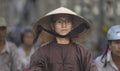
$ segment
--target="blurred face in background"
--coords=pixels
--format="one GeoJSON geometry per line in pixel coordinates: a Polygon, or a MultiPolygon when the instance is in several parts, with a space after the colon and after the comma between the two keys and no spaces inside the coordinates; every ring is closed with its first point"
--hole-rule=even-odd
{"type": "Polygon", "coordinates": [[[55,19],[54,26],[54,28],[55,32],[59,34],[60,35],[64,36],[68,34],[72,29],[73,26],[72,25],[71,16],[67,15],[57,15],[53,18],[55,19]]]}
{"type": "Polygon", "coordinates": [[[5,27],[0,27],[0,40],[5,40],[7,32],[7,28],[5,27]]]}
{"type": "Polygon", "coordinates": [[[28,46],[32,46],[33,44],[34,36],[32,32],[26,32],[25,34],[24,32],[23,43],[28,46]]]}
{"type": "Polygon", "coordinates": [[[120,56],[120,40],[114,40],[112,41],[111,41],[109,45],[112,52],[112,54],[117,55],[115,56],[120,56]]]}

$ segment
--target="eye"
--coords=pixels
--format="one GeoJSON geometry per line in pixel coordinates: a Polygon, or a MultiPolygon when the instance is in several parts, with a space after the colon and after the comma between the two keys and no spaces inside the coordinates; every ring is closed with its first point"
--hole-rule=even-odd
{"type": "Polygon", "coordinates": [[[67,24],[69,24],[73,23],[69,20],[65,22],[69,23],[67,24]]]}
{"type": "Polygon", "coordinates": [[[56,23],[63,23],[61,22],[63,21],[60,20],[56,21],[56,23]]]}

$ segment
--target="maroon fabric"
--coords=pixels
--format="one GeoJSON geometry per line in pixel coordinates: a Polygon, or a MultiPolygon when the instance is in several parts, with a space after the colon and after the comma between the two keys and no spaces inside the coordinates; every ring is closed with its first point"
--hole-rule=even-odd
{"type": "Polygon", "coordinates": [[[28,69],[24,69],[23,71],[30,71],[29,67],[28,69]]]}
{"type": "Polygon", "coordinates": [[[76,44],[71,42],[70,44],[57,44],[56,41],[53,41],[41,47],[34,53],[31,59],[30,66],[30,70],[33,71],[97,71],[97,69],[94,63],[90,53],[87,52],[89,51],[87,51],[82,47],[76,44]]]}

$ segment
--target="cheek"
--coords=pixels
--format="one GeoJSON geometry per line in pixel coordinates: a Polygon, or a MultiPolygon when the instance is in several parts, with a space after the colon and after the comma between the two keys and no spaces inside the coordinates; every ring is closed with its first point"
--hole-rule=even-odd
{"type": "Polygon", "coordinates": [[[24,43],[28,42],[29,41],[28,38],[24,37],[24,43]]]}
{"type": "Polygon", "coordinates": [[[73,28],[72,25],[70,25],[66,28],[69,29],[70,32],[73,28]]]}
{"type": "Polygon", "coordinates": [[[73,26],[71,24],[69,28],[72,29],[73,29],[73,26]]]}
{"type": "Polygon", "coordinates": [[[111,50],[115,52],[116,51],[118,50],[118,46],[116,45],[111,45],[111,50]]]}
{"type": "Polygon", "coordinates": [[[57,25],[55,25],[54,28],[55,31],[59,31],[61,28],[61,26],[57,25]]]}

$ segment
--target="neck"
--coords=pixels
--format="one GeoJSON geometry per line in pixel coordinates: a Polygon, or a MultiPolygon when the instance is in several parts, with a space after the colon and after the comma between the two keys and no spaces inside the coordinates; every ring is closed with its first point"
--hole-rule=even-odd
{"type": "Polygon", "coordinates": [[[24,49],[27,57],[28,55],[29,57],[32,47],[31,45],[24,45],[24,49]]]}
{"type": "Polygon", "coordinates": [[[62,38],[56,37],[56,40],[58,44],[69,44],[70,43],[70,39],[66,38],[62,38]]]}

